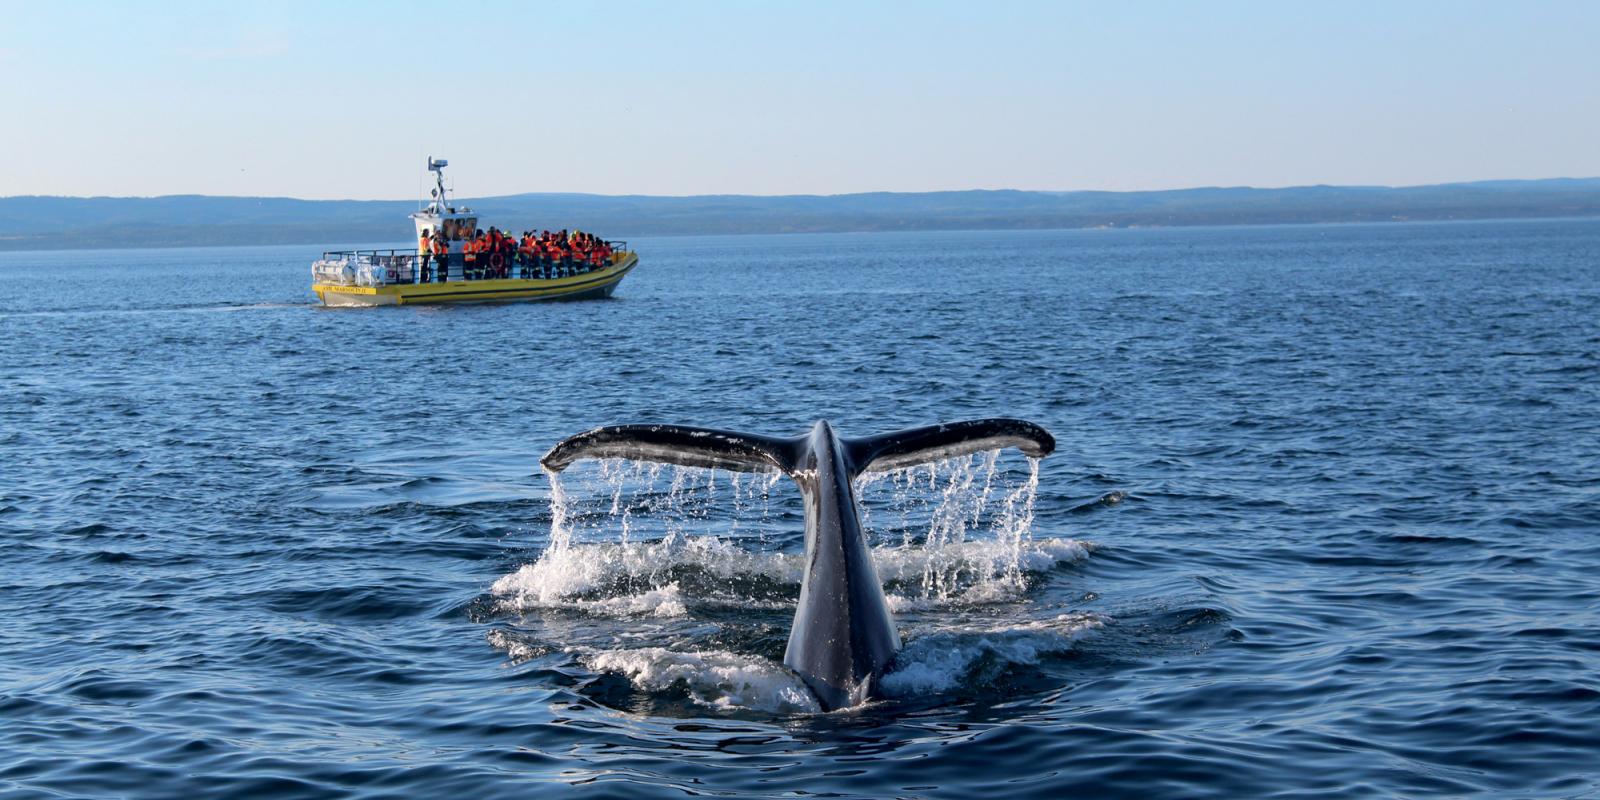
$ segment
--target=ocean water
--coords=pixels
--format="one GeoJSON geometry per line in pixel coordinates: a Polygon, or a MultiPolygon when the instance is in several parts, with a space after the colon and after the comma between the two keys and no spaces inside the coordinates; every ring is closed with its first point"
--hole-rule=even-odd
{"type": "Polygon", "coordinates": [[[1214,229],[663,238],[634,242],[644,260],[609,302],[330,311],[309,304],[310,247],[0,253],[0,759],[0,794],[9,797],[1072,797],[1600,797],[1600,220],[1214,229]],[[1059,451],[1036,464],[1010,451],[874,477],[861,485],[877,563],[906,644],[880,702],[824,714],[780,663],[799,580],[802,508],[787,480],[618,462],[582,463],[553,487],[536,462],[558,439],[603,423],[662,421],[795,436],[823,417],[849,435],[994,414],[1031,418],[1057,435],[1059,451]]]}

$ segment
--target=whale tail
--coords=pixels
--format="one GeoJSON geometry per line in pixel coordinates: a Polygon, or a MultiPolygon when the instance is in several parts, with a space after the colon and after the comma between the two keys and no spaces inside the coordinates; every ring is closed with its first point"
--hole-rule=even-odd
{"type": "Polygon", "coordinates": [[[805,570],[784,663],[801,677],[826,711],[861,703],[876,690],[878,680],[901,646],[862,528],[852,481],[860,473],[891,470],[1012,445],[1033,458],[1050,454],[1056,445],[1048,432],[1033,423],[1012,419],[986,419],[916,428],[872,437],[840,439],[826,421],[818,422],[808,435],[789,439],[672,425],[625,425],[598,428],[559,442],[540,462],[554,473],[582,458],[628,458],[688,466],[754,472],[783,472],[796,482],[804,496],[806,509],[805,570]]]}
{"type": "MultiPolygon", "coordinates": [[[[688,426],[635,424],[600,427],[568,438],[555,445],[540,461],[543,468],[558,473],[580,459],[622,458],[733,471],[794,473],[801,466],[811,435],[782,438],[688,426]]],[[[993,449],[1016,447],[1030,457],[1041,458],[1053,452],[1056,441],[1042,427],[1020,419],[991,418],[919,427],[875,436],[840,439],[850,475],[893,470],[993,449]]]]}

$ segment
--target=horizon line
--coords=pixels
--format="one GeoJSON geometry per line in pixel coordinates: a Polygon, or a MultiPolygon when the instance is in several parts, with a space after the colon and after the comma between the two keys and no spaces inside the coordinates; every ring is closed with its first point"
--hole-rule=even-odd
{"type": "MultiPolygon", "coordinates": [[[[1279,186],[1229,185],[1207,185],[1162,189],[1057,189],[973,188],[918,191],[880,190],[826,194],[808,193],[766,194],[736,193],[661,194],[574,192],[522,192],[495,195],[467,196],[468,200],[490,200],[528,196],[681,199],[736,197],[745,198],[832,198],[877,195],[924,195],[969,193],[1076,194],[1115,194],[1119,195],[1154,194],[1215,190],[1277,191],[1318,188],[1395,190],[1467,186],[1510,183],[1600,182],[1600,176],[1552,176],[1537,178],[1496,178],[1416,184],[1292,184],[1279,186]]],[[[306,198],[283,195],[243,195],[175,193],[155,195],[70,195],[36,194],[0,195],[0,201],[27,199],[101,200],[152,200],[184,198],[263,200],[290,200],[299,202],[362,203],[428,202],[419,198],[306,198]]]]}

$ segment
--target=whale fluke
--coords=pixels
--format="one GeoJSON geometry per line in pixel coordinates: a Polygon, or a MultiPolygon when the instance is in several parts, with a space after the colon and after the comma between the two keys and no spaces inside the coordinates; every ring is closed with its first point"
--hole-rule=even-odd
{"type": "Polygon", "coordinates": [[[689,426],[636,424],[600,427],[568,438],[559,443],[541,459],[541,466],[558,473],[579,459],[623,458],[743,472],[791,471],[797,441],[689,426]]]}
{"type": "Polygon", "coordinates": [[[1023,420],[996,418],[936,425],[862,438],[839,438],[827,421],[818,421],[808,434],[793,438],[779,438],[710,429],[668,425],[625,425],[596,428],[561,441],[540,460],[545,468],[555,473],[584,458],[623,458],[746,472],[781,471],[800,487],[806,507],[805,574],[783,663],[800,676],[826,711],[856,705],[875,694],[879,679],[901,646],[860,521],[852,479],[863,472],[892,470],[991,449],[1016,447],[1030,457],[1040,458],[1054,451],[1054,438],[1040,426],[1023,420]]]}
{"type": "Polygon", "coordinates": [[[1042,458],[1054,451],[1056,441],[1044,428],[1025,420],[1002,418],[989,418],[914,428],[871,437],[843,439],[858,472],[883,472],[984,451],[1015,447],[1029,457],[1042,458]]]}

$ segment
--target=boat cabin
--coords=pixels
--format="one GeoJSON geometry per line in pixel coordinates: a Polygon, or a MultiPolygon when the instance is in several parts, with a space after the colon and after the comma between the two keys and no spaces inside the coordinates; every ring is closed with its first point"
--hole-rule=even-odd
{"type": "MultiPolygon", "coordinates": [[[[410,215],[414,222],[416,230],[416,238],[419,243],[417,255],[426,255],[420,244],[424,231],[431,237],[434,232],[442,230],[447,240],[453,243],[472,238],[478,227],[478,216],[469,208],[449,205],[441,171],[449,164],[447,160],[429,158],[428,170],[436,175],[436,186],[431,193],[434,199],[426,208],[410,215]]],[[[451,252],[459,252],[458,246],[452,243],[451,252]]]]}

